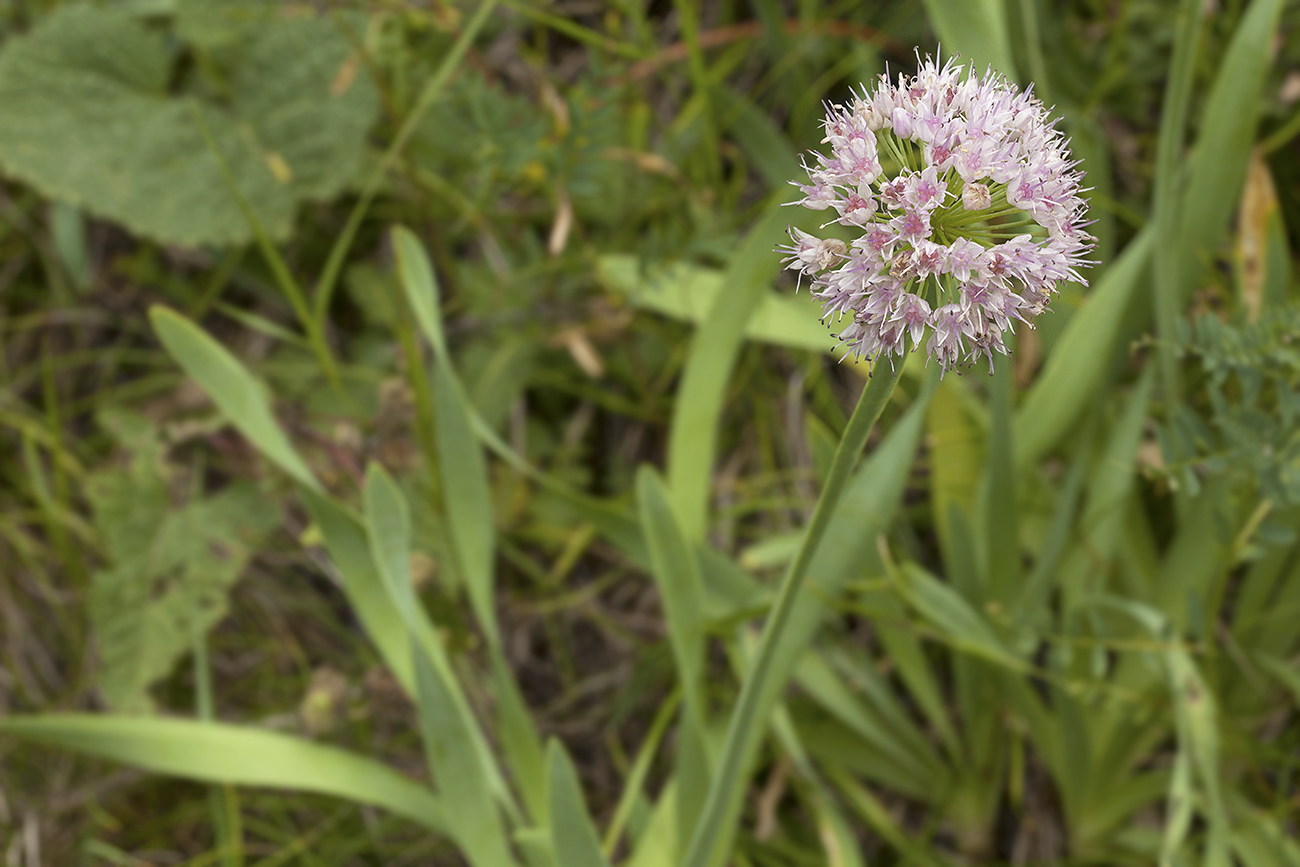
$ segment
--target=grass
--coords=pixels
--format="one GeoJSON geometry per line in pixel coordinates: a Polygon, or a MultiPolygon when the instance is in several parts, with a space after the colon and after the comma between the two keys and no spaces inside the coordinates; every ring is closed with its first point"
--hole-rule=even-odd
{"type": "MultiPolygon", "coordinates": [[[[1296,864],[1300,574],[1297,568],[1293,322],[1300,208],[1293,70],[1300,59],[1297,10],[1274,0],[1221,3],[1212,15],[1171,0],[882,3],[404,4],[359,1],[300,11],[330,22],[352,53],[316,96],[358,74],[374,82],[377,120],[360,142],[361,168],[343,193],[300,202],[288,236],[244,228],[245,247],[183,246],[139,238],[87,193],[80,208],[41,197],[56,182],[22,176],[0,131],[0,631],[0,864],[497,865],[1207,864],[1296,864]],[[866,372],[774,318],[745,321],[770,295],[794,290],[771,250],[799,214],[775,207],[819,137],[819,105],[939,44],[1050,95],[1088,175],[1099,248],[1090,288],[1068,288],[997,374],[935,377],[912,358],[869,437],[850,418],[866,372]],[[150,582],[145,607],[180,598],[175,573],[153,570],[168,542],[143,525],[124,549],[94,502],[97,484],[133,477],[140,511],[152,484],[176,514],[245,483],[278,514],[209,633],[196,632],[142,699],[162,719],[117,717],[101,692],[115,623],[148,642],[146,613],[96,602],[114,565],[150,582]],[[165,446],[161,459],[110,433],[113,412],[136,412],[165,446]],[[1256,143],[1274,191],[1236,216],[1256,143]],[[715,314],[692,310],[690,292],[652,294],[692,279],[717,281],[715,314]],[[836,446],[850,427],[868,441],[858,470],[840,473],[836,446]],[[790,624],[781,637],[759,634],[773,600],[790,624]],[[827,543],[801,551],[801,528],[825,519],[827,543]],[[790,562],[808,575],[797,596],[777,588],[790,562]],[[840,505],[823,514],[817,494],[840,483],[840,505]]],[[[184,0],[147,24],[172,34],[168,98],[221,101],[245,63],[219,28],[247,26],[184,0]]],[[[0,11],[0,91],[18,86],[2,56],[77,4],[31,1],[0,11]]],[[[228,183],[249,182],[234,154],[228,183]]]]}

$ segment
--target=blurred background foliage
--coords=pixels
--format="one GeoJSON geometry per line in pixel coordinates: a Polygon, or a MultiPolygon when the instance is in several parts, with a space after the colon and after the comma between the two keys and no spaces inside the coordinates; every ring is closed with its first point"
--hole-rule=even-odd
{"type": "MultiPolygon", "coordinates": [[[[109,3],[15,0],[0,7],[0,719],[73,710],[202,717],[349,747],[424,781],[417,708],[352,609],[320,516],[162,349],[146,311],[163,303],[201,326],[258,375],[306,469],[341,503],[360,504],[368,463],[395,476],[410,514],[410,576],[474,712],[495,719],[507,668],[539,734],[564,742],[608,856],[636,865],[674,864],[708,781],[690,768],[725,723],[775,573],[790,558],[866,370],[836,358],[815,306],[776,271],[779,232],[801,152],[818,147],[823,104],[937,49],[1001,70],[1054,105],[1088,176],[1099,264],[1019,341],[1010,376],[933,377],[910,364],[817,565],[807,637],[786,662],[795,682],[774,710],[729,862],[737,865],[984,864],[1300,864],[1300,359],[1300,285],[1300,6],[1269,0],[939,0],[863,4],[830,0],[505,0],[490,10],[456,0],[121,0],[109,3]],[[496,590],[485,603],[459,549],[463,524],[439,491],[454,484],[412,306],[396,277],[392,225],[407,225],[431,255],[451,357],[471,410],[546,481],[501,459],[486,467],[496,590]],[[682,634],[636,527],[653,537],[654,488],[636,484],[637,466],[665,464],[686,537],[709,546],[693,641],[706,648],[702,735],[674,720],[682,634]],[[720,369],[717,444],[674,444],[685,374],[720,316],[738,316],[748,338],[720,369]],[[695,516],[672,462],[686,454],[712,472],[695,516]]],[[[0,864],[367,865],[494,863],[395,812],[321,795],[179,781],[0,734],[0,864]]],[[[555,856],[520,823],[511,840],[533,865],[555,856]]],[[[506,767],[513,786],[532,785],[522,766],[506,767]]]]}

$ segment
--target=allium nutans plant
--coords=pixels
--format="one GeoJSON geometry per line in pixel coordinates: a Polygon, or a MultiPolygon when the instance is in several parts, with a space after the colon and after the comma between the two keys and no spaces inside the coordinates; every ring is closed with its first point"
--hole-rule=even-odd
{"type": "MultiPolygon", "coordinates": [[[[831,222],[862,232],[851,242],[791,230],[792,245],[781,247],[789,267],[811,278],[813,294],[822,301],[826,320],[852,354],[876,362],[888,357],[891,367],[918,348],[938,361],[942,372],[1007,350],[1004,334],[1016,319],[1029,325],[1047,306],[1062,279],[1084,283],[1078,272],[1095,241],[1086,231],[1086,204],[1080,196],[1082,177],[1042,103],[997,74],[967,75],[951,59],[942,66],[927,58],[914,78],[900,76],[896,86],[883,75],[874,92],[864,92],[848,106],[831,105],[824,124],[831,155],[818,154],[797,204],[835,215],[831,222]]],[[[799,550],[783,577],[731,719],[722,755],[682,864],[686,867],[718,867],[725,859],[739,810],[745,775],[779,686],[775,657],[810,564],[867,437],[898,380],[874,369],[843,434],[799,550]]]]}
{"type": "Polygon", "coordinates": [[[914,78],[900,75],[896,86],[883,74],[873,92],[865,90],[848,105],[829,105],[824,124],[829,154],[816,153],[798,204],[833,215],[831,222],[862,233],[849,243],[792,229],[787,266],[810,278],[828,323],[851,354],[871,359],[902,356],[906,344],[923,349],[945,369],[1007,351],[1003,335],[1016,319],[1029,325],[1047,306],[1062,279],[1086,284],[1078,272],[1095,240],[1086,231],[1086,202],[1080,197],[1082,175],[1043,104],[1028,89],[1022,92],[997,73],[968,74],[950,58],[943,66],[927,58],[914,78]]]}

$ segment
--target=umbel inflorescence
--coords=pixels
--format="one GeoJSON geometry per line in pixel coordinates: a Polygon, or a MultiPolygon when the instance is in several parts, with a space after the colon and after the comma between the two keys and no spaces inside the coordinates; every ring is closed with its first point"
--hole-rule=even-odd
{"type": "Polygon", "coordinates": [[[824,305],[824,318],[853,354],[871,359],[903,355],[908,338],[916,349],[929,331],[925,351],[947,369],[982,355],[1008,354],[1002,335],[1016,319],[1029,324],[1045,309],[1060,280],[1085,283],[1075,269],[1085,265],[1094,240],[1085,230],[1086,202],[1080,197],[1082,176],[1042,102],[990,71],[981,78],[950,60],[942,67],[928,57],[913,79],[900,75],[896,86],[883,75],[873,93],[865,90],[848,105],[830,105],[824,123],[830,155],[818,153],[807,184],[794,183],[805,195],[797,204],[838,214],[832,222],[862,233],[849,243],[791,229],[788,267],[812,278],[812,292],[824,305]]]}

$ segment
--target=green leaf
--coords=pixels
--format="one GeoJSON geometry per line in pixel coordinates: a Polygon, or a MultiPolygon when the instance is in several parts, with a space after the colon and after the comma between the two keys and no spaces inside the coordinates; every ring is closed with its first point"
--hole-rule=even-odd
{"type": "Polygon", "coordinates": [[[811,804],[816,820],[820,838],[826,857],[828,867],[867,867],[860,850],[861,846],[853,830],[831,798],[818,794],[811,798],[811,804]]]}
{"type": "Polygon", "coordinates": [[[954,546],[951,517],[955,509],[965,514],[973,514],[979,479],[979,469],[983,465],[987,438],[971,418],[962,395],[963,382],[950,380],[940,383],[930,404],[926,420],[926,435],[932,448],[929,458],[930,499],[940,543],[946,562],[953,562],[954,546]]]}
{"type": "MultiPolygon", "coordinates": [[[[701,815],[682,862],[690,867],[712,867],[722,862],[730,848],[746,778],[761,735],[797,661],[821,619],[822,603],[815,595],[798,593],[806,583],[831,584],[822,593],[823,598],[835,598],[846,575],[842,569],[818,569],[822,556],[838,546],[822,544],[829,530],[831,538],[873,538],[858,525],[841,534],[833,532],[844,513],[838,509],[870,432],[893,393],[899,377],[878,370],[865,387],[850,418],[805,533],[803,544],[783,577],[731,717],[719,762],[701,815]]],[[[866,477],[875,472],[901,471],[905,475],[910,462],[911,449],[896,457],[891,467],[879,460],[884,443],[861,474],[866,477]]],[[[909,411],[911,424],[899,424],[886,440],[915,448],[915,438],[908,443],[894,435],[904,429],[919,434],[921,411],[909,411]]],[[[915,405],[923,408],[932,392],[928,387],[915,405]]],[[[890,491],[881,497],[882,503],[890,503],[890,491]]]]}
{"type": "Polygon", "coordinates": [[[602,852],[595,828],[585,806],[579,781],[570,760],[558,741],[552,740],[547,751],[551,837],[555,863],[564,867],[609,867],[609,862],[602,852]]]}
{"type": "MultiPolygon", "coordinates": [[[[597,279],[609,290],[627,299],[635,306],[698,325],[703,323],[724,286],[725,274],[720,270],[680,263],[643,273],[636,257],[622,254],[601,255],[596,264],[597,279]]],[[[744,328],[746,338],[797,349],[829,353],[835,348],[835,338],[821,322],[822,306],[807,293],[792,296],[764,291],[758,298],[744,328]]]]}
{"type": "Polygon", "coordinates": [[[710,89],[710,98],[718,107],[724,126],[729,128],[732,138],[752,161],[758,173],[771,190],[785,189],[786,184],[799,172],[799,158],[787,135],[773,121],[771,112],[759,107],[749,98],[731,86],[723,84],[710,89]]]}
{"type": "Polygon", "coordinates": [[[156,333],[168,352],[211,398],[220,410],[260,452],[306,488],[319,491],[319,484],[294,449],[276,421],[264,388],[233,355],[188,319],[166,307],[154,306],[149,311],[150,320],[156,333]]]}
{"type": "Polygon", "coordinates": [[[363,494],[366,529],[373,561],[398,611],[412,634],[418,633],[422,614],[410,577],[411,530],[410,515],[403,493],[391,477],[377,464],[371,463],[367,469],[363,494]]]}
{"type": "MultiPolygon", "coordinates": [[[[139,549],[129,558],[114,559],[113,566],[95,573],[90,605],[102,665],[98,686],[110,706],[123,711],[149,711],[148,686],[170,671],[179,658],[190,650],[196,633],[205,633],[226,615],[226,596],[265,537],[280,521],[276,506],[250,485],[239,485],[166,514],[150,538],[139,538],[139,549]]],[[[110,481],[100,478],[88,492],[96,509],[96,520],[110,521],[123,510],[139,507],[139,492],[119,478],[110,481]]]]}
{"type": "Polygon", "coordinates": [[[403,226],[393,228],[392,237],[400,279],[407,299],[426,338],[432,347],[439,362],[449,364],[449,357],[443,330],[437,281],[432,266],[422,245],[412,232],[403,226]]]}
{"type": "Polygon", "coordinates": [[[1108,374],[1131,298],[1140,284],[1154,249],[1155,233],[1145,228],[1125,249],[1118,259],[1106,269],[1080,310],[1073,316],[1015,415],[1013,433],[1017,467],[1027,467],[1057,444],[1094,403],[1094,399],[1108,374]]]}
{"type": "Polygon", "coordinates": [[[1275,657],[1257,653],[1255,660],[1256,664],[1275,678],[1291,695],[1294,702],[1300,705],[1300,667],[1283,661],[1275,657]]]}
{"type": "Polygon", "coordinates": [[[409,230],[398,226],[392,233],[401,283],[414,314],[438,361],[434,385],[435,434],[444,509],[450,529],[450,540],[478,621],[493,646],[501,642],[493,604],[495,529],[487,464],[474,433],[474,411],[453,368],[443,332],[436,277],[422,245],[409,230]]]}
{"type": "Polygon", "coordinates": [[[708,497],[725,392],[742,343],[745,324],[767,285],[779,269],[779,258],[771,252],[785,232],[784,215],[774,206],[746,237],[731,259],[720,291],[703,322],[693,336],[674,405],[668,442],[667,476],[675,507],[686,532],[694,539],[703,539],[707,527],[708,497]]]}
{"type": "Polygon", "coordinates": [[[166,33],[148,26],[125,9],[77,3],[58,8],[26,34],[9,40],[0,53],[0,99],[8,108],[0,120],[0,166],[49,197],[70,202],[160,242],[189,245],[247,243],[253,234],[194,120],[193,110],[200,110],[241,191],[265,227],[278,238],[288,236],[295,207],[303,201],[328,199],[342,190],[362,165],[366,136],[379,108],[374,88],[345,39],[330,21],[310,16],[270,16],[236,47],[227,109],[197,96],[173,93],[174,58],[166,33]]]}
{"type": "Polygon", "coordinates": [[[390,670],[409,695],[416,695],[416,683],[405,624],[373,561],[365,527],[350,511],[330,498],[309,489],[302,489],[299,493],[313,522],[320,531],[325,543],[325,548],[342,584],[350,605],[369,638],[390,670]]]}
{"type": "Polygon", "coordinates": [[[250,485],[235,485],[211,497],[191,501],[178,508],[170,503],[163,462],[163,449],[148,421],[135,416],[107,416],[105,425],[117,431],[133,455],[128,466],[101,471],[88,479],[86,494],[106,543],[110,565],[94,573],[89,606],[102,666],[97,682],[108,705],[120,711],[143,712],[154,706],[147,692],[150,685],[168,673],[179,658],[191,650],[195,635],[204,634],[226,615],[228,592],[264,539],[279,523],[278,508],[250,485]]]}
{"type": "Polygon", "coordinates": [[[1246,176],[1264,96],[1266,81],[1274,66],[1270,48],[1280,21],[1283,0],[1254,0],[1245,12],[1223,57],[1203,110],[1196,145],[1189,162],[1185,206],[1181,211],[1182,254],[1188,263],[1188,273],[1182,274],[1181,289],[1184,298],[1191,287],[1199,285],[1197,265],[1221,237],[1238,202],[1239,193],[1246,176]]]}
{"type": "Polygon", "coordinates": [[[1207,795],[1205,812],[1210,820],[1205,867],[1230,867],[1228,848],[1230,830],[1220,784],[1222,775],[1219,765],[1219,735],[1216,704],[1213,695],[1187,652],[1180,648],[1166,652],[1166,657],[1175,703],[1180,755],[1184,749],[1188,750],[1198,778],[1207,795]]]}
{"type": "Polygon", "coordinates": [[[439,362],[435,374],[434,388],[435,432],[444,509],[451,543],[477,619],[488,639],[494,646],[500,643],[493,596],[494,580],[495,527],[487,464],[480,445],[474,435],[464,396],[449,366],[439,362]]]}
{"type": "Polygon", "coordinates": [[[908,862],[929,867],[946,867],[946,862],[927,847],[915,841],[901,828],[889,809],[882,803],[865,787],[838,769],[831,769],[829,775],[836,785],[844,794],[848,803],[876,833],[903,855],[908,862]]]}
{"type": "Polygon", "coordinates": [[[548,822],[546,765],[543,749],[531,715],[508,663],[500,652],[493,652],[492,657],[493,680],[497,711],[497,735],[519,792],[531,818],[537,825],[546,826],[548,822]]]}
{"type": "Polygon", "coordinates": [[[680,867],[678,846],[681,835],[676,828],[677,806],[677,781],[673,778],[666,783],[654,808],[645,831],[638,840],[631,859],[627,863],[629,867],[680,867]]]}
{"type": "MultiPolygon", "coordinates": [[[[881,714],[861,700],[845,682],[840,673],[835,671],[815,651],[804,654],[796,675],[799,686],[822,707],[882,755],[889,766],[888,772],[897,775],[905,793],[922,796],[932,787],[943,780],[939,775],[940,767],[929,745],[921,738],[917,738],[914,726],[905,714],[900,712],[904,726],[899,728],[897,715],[881,714]]],[[[889,690],[883,690],[885,700],[891,705],[897,704],[889,690]]],[[[857,687],[869,675],[862,671],[857,687]]],[[[865,662],[864,667],[870,668],[870,662],[865,662]]]]}
{"type": "Polygon", "coordinates": [[[1165,400],[1170,408],[1176,410],[1180,399],[1179,372],[1176,355],[1177,325],[1182,313],[1183,300],[1182,283],[1188,271],[1183,261],[1187,256],[1180,227],[1186,166],[1184,151],[1187,120],[1195,73],[1197,49],[1204,20],[1202,0],[1179,0],[1173,18],[1175,38],[1160,114],[1160,123],[1156,149],[1152,226],[1157,241],[1154,254],[1153,273],[1157,343],[1156,348],[1165,400]]]}
{"type": "Polygon", "coordinates": [[[900,588],[908,603],[939,630],[947,640],[960,649],[1016,671],[1025,670],[1025,664],[1007,648],[988,621],[959,594],[914,563],[907,563],[902,567],[900,588]]]}
{"type": "Polygon", "coordinates": [[[637,500],[654,575],[666,616],[670,641],[688,711],[698,724],[703,722],[702,710],[705,639],[702,620],[703,596],[696,557],[689,544],[660,477],[651,467],[641,466],[636,475],[637,500]]]}
{"type": "Polygon", "coordinates": [[[278,733],[218,723],[171,719],[67,714],[0,718],[0,734],[33,740],[120,762],[150,771],[204,782],[225,783],[314,792],[378,806],[444,834],[447,827],[442,802],[428,789],[370,758],[278,733]]]}
{"type": "MultiPolygon", "coordinates": [[[[409,510],[401,490],[387,472],[376,464],[368,466],[363,496],[365,507],[365,527],[373,562],[401,619],[406,634],[436,673],[445,696],[460,718],[460,723],[474,749],[479,769],[500,804],[514,816],[518,811],[495,757],[456,678],[441,639],[416,596],[410,577],[409,565],[411,532],[409,510]]],[[[418,693],[418,666],[415,670],[418,693]]]]}
{"type": "Polygon", "coordinates": [[[1022,589],[1019,534],[1020,522],[1018,510],[1016,477],[1013,459],[1013,438],[1011,411],[1014,372],[1010,363],[1001,363],[993,375],[990,391],[990,427],[988,439],[988,460],[981,483],[981,502],[983,506],[979,519],[982,524],[987,573],[984,577],[985,599],[996,603],[1005,611],[1022,589]]]}
{"type": "Polygon", "coordinates": [[[435,670],[419,647],[412,643],[411,649],[417,676],[421,731],[427,761],[435,782],[444,794],[444,808],[449,829],[473,867],[506,867],[515,863],[508,849],[500,815],[492,799],[491,782],[484,776],[482,766],[476,757],[475,734],[457,708],[455,698],[439,672],[435,670]]]}

